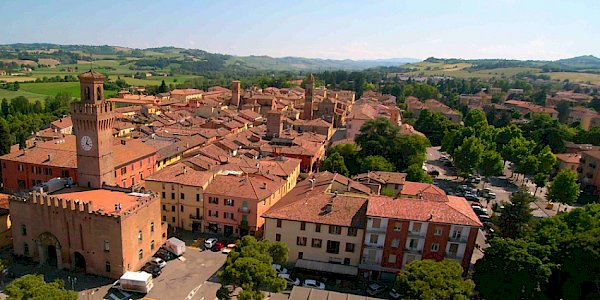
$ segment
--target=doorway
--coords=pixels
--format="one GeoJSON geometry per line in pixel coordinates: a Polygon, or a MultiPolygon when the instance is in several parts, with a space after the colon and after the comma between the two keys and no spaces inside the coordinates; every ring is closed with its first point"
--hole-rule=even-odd
{"type": "Polygon", "coordinates": [[[197,222],[192,222],[192,232],[195,232],[200,231],[201,225],[201,223],[197,222]]]}
{"type": "Polygon", "coordinates": [[[224,228],[224,234],[225,236],[229,236],[233,234],[233,226],[225,225],[224,228]]]}
{"type": "Polygon", "coordinates": [[[52,245],[48,245],[47,248],[47,253],[46,260],[47,264],[53,267],[57,267],[57,251],[56,246],[52,245]]]}
{"type": "Polygon", "coordinates": [[[74,255],[74,266],[76,270],[85,272],[86,270],[86,264],[85,259],[81,253],[77,252],[75,252],[74,255]]]}

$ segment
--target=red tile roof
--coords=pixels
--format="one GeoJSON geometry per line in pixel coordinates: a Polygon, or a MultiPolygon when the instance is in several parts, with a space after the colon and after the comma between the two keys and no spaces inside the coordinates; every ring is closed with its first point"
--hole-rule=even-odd
{"type": "Polygon", "coordinates": [[[211,181],[214,175],[214,172],[202,171],[197,171],[190,167],[185,166],[183,163],[179,163],[167,167],[145,178],[146,181],[150,181],[174,183],[189,186],[200,187],[204,186],[211,181]]]}
{"type": "Polygon", "coordinates": [[[395,219],[419,221],[480,227],[483,226],[474,212],[466,200],[461,197],[449,196],[449,201],[432,201],[423,199],[407,198],[393,198],[382,196],[371,196],[369,200],[367,212],[368,216],[382,217],[395,219]]]}
{"type": "Polygon", "coordinates": [[[204,191],[205,194],[209,194],[218,195],[224,197],[238,197],[246,199],[251,199],[261,201],[269,197],[282,187],[287,182],[276,176],[266,176],[254,174],[232,175],[224,175],[217,175],[204,191]]]}

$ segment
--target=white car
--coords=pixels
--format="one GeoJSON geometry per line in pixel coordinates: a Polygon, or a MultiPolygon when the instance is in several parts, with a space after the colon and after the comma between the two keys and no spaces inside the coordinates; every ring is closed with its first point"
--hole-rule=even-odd
{"type": "Polygon", "coordinates": [[[272,264],[272,268],[278,273],[276,274],[287,274],[288,272],[288,270],[280,265],[278,264],[272,264]]]}
{"type": "Polygon", "coordinates": [[[207,249],[211,249],[215,244],[218,240],[217,238],[210,238],[206,240],[204,244],[206,248],[207,249]]]}
{"type": "Polygon", "coordinates": [[[398,299],[402,296],[401,295],[396,289],[392,288],[389,293],[390,298],[394,299],[398,299]]]}
{"type": "Polygon", "coordinates": [[[236,244],[228,244],[227,247],[224,247],[221,252],[225,254],[226,254],[230,253],[233,249],[234,247],[235,249],[236,244]]]}
{"type": "Polygon", "coordinates": [[[298,286],[300,285],[300,281],[298,278],[292,279],[290,275],[291,274],[278,274],[278,277],[282,278],[286,280],[288,286],[298,286]]]}
{"type": "Polygon", "coordinates": [[[325,284],[321,282],[314,280],[310,279],[306,279],[305,281],[304,279],[303,287],[314,288],[322,290],[326,289],[325,288],[325,284]]]}
{"type": "Polygon", "coordinates": [[[373,283],[369,285],[367,289],[367,294],[371,296],[375,296],[381,293],[385,290],[385,286],[382,285],[378,283],[373,283]]]}
{"type": "Polygon", "coordinates": [[[166,262],[162,259],[157,257],[153,257],[150,261],[150,263],[155,265],[161,268],[161,269],[165,267],[166,266],[166,262]]]}

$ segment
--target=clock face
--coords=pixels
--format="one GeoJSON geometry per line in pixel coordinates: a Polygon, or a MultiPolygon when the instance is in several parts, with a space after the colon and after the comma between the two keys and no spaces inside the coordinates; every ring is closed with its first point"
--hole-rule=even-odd
{"type": "Polygon", "coordinates": [[[83,136],[80,141],[81,148],[86,151],[92,150],[91,149],[93,144],[92,139],[88,136],[83,136]]]}

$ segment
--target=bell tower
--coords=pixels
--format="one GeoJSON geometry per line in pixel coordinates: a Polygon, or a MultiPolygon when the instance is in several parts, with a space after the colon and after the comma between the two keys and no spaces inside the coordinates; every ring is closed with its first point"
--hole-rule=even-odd
{"type": "Polygon", "coordinates": [[[115,185],[114,170],[114,166],[112,157],[113,141],[112,130],[115,120],[113,103],[105,100],[104,97],[103,85],[105,77],[100,73],[91,70],[79,75],[80,85],[81,101],[72,103],[71,106],[71,116],[73,123],[73,129],[76,137],[77,157],[77,168],[78,176],[77,180],[79,185],[94,188],[101,188],[103,184],[111,185],[115,185]]]}
{"type": "Polygon", "coordinates": [[[313,106],[314,84],[314,77],[312,73],[308,75],[305,87],[305,99],[303,117],[304,120],[312,120],[313,118],[313,106]]]}

